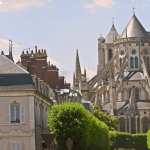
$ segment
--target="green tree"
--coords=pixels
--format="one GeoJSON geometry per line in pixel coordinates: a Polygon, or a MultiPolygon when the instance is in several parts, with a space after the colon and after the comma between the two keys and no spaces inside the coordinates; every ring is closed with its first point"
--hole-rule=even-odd
{"type": "Polygon", "coordinates": [[[104,123],[100,121],[90,112],[84,108],[81,104],[77,103],[66,103],[62,104],[58,104],[51,107],[49,112],[48,119],[48,123],[49,131],[54,134],[58,143],[58,149],[61,150],[66,150],[66,142],[68,138],[71,138],[73,142],[73,149],[76,150],[108,150],[109,148],[109,133],[108,128],[104,123]]]}
{"type": "Polygon", "coordinates": [[[108,113],[101,111],[99,107],[98,106],[94,106],[94,111],[93,112],[94,116],[98,118],[99,120],[104,122],[109,128],[109,130],[116,130],[118,125],[118,119],[117,118],[113,116],[108,114],[108,113]]]}

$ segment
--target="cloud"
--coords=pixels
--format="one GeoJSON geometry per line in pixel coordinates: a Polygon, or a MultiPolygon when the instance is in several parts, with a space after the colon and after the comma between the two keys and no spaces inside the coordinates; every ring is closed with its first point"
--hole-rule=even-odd
{"type": "Polygon", "coordinates": [[[16,11],[25,9],[31,7],[40,7],[45,5],[50,1],[48,0],[0,0],[0,11],[3,12],[16,11]]]}
{"type": "Polygon", "coordinates": [[[85,8],[91,11],[91,12],[95,12],[96,9],[100,7],[109,8],[113,5],[113,0],[93,0],[93,1],[86,4],[85,4],[84,8],[85,8]]]}

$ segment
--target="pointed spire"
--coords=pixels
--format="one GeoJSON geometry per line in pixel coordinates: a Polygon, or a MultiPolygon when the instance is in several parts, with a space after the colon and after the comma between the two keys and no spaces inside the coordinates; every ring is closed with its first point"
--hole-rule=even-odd
{"type": "Polygon", "coordinates": [[[81,78],[81,69],[79,57],[78,50],[77,48],[76,53],[76,60],[75,73],[75,84],[78,88],[81,78]]]}
{"type": "Polygon", "coordinates": [[[137,17],[136,18],[135,12],[134,12],[132,17],[124,30],[122,34],[121,38],[133,37],[137,38],[135,37],[141,38],[142,37],[146,37],[147,35],[147,33],[145,29],[137,17]]]}
{"type": "Polygon", "coordinates": [[[105,39],[107,40],[105,40],[107,44],[108,43],[112,43],[117,39],[118,35],[118,33],[114,24],[114,21],[112,25],[112,26],[109,32],[106,37],[105,39]]]}
{"type": "Polygon", "coordinates": [[[80,76],[81,76],[81,69],[79,56],[78,49],[76,51],[76,71],[75,75],[76,73],[76,78],[80,76]]]}

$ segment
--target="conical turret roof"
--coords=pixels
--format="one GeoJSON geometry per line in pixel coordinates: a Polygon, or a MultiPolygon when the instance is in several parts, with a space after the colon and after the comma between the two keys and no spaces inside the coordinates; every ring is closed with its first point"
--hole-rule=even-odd
{"type": "Polygon", "coordinates": [[[141,23],[138,19],[135,14],[134,14],[127,25],[123,32],[121,36],[121,38],[134,37],[138,37],[139,38],[148,36],[147,35],[147,33],[145,29],[141,23]]]}
{"type": "Polygon", "coordinates": [[[110,31],[107,35],[105,39],[106,39],[105,42],[108,43],[113,43],[115,39],[116,40],[118,36],[118,33],[116,29],[114,24],[113,24],[110,31]]]}

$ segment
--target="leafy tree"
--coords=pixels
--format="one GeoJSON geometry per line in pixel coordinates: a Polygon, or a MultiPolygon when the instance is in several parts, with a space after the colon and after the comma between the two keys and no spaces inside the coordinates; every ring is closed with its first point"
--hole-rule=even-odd
{"type": "Polygon", "coordinates": [[[73,142],[73,149],[76,150],[108,150],[109,148],[109,134],[108,127],[102,122],[97,119],[94,115],[84,108],[81,104],[77,103],[66,103],[62,104],[57,104],[53,106],[50,109],[48,117],[48,123],[49,131],[55,135],[58,143],[58,149],[61,150],[66,150],[66,142],[68,138],[71,138],[73,142]]]}
{"type": "Polygon", "coordinates": [[[100,110],[99,107],[95,106],[94,107],[94,111],[93,112],[94,116],[98,118],[99,120],[104,122],[109,128],[109,130],[116,130],[118,125],[118,119],[115,117],[111,115],[110,115],[107,113],[100,110]]]}

